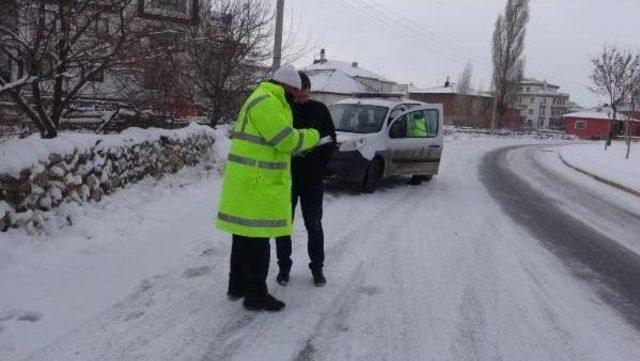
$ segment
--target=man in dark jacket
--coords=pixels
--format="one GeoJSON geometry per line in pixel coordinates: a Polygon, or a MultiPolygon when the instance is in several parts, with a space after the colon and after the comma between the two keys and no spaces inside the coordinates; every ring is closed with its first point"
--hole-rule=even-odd
{"type": "MultiPolygon", "coordinates": [[[[303,72],[299,72],[302,82],[302,90],[296,93],[293,109],[293,124],[296,129],[310,128],[318,130],[322,139],[328,136],[333,140],[331,143],[319,146],[307,153],[293,158],[291,162],[292,180],[292,200],[294,213],[299,198],[306,229],[308,233],[308,252],[310,259],[309,267],[312,273],[313,281],[316,286],[323,286],[327,283],[323,273],[324,257],[324,237],[322,225],[323,201],[324,186],[323,181],[327,165],[334,150],[336,142],[336,132],[329,111],[323,103],[309,99],[311,85],[308,76],[303,72]]],[[[290,270],[292,265],[291,254],[292,250],[291,236],[276,237],[277,254],[279,269],[277,282],[283,285],[288,283],[290,270]]]]}

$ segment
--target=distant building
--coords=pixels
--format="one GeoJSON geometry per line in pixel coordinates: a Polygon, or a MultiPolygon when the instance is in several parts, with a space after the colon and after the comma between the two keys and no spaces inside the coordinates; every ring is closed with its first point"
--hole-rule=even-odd
{"type": "Polygon", "coordinates": [[[563,115],[564,121],[564,126],[566,133],[575,135],[581,138],[588,139],[605,139],[610,128],[614,126],[616,134],[625,134],[626,119],[630,120],[629,134],[633,136],[640,136],[640,117],[633,117],[620,112],[614,125],[612,121],[612,112],[610,108],[603,107],[590,110],[585,110],[563,115]]]}
{"type": "Polygon", "coordinates": [[[352,97],[354,93],[395,93],[397,89],[397,83],[387,79],[373,72],[363,68],[356,62],[349,63],[341,61],[327,59],[326,54],[323,48],[320,53],[319,59],[314,60],[313,64],[304,68],[304,71],[309,75],[311,82],[311,98],[322,102],[329,105],[346,98],[352,97]]]}
{"type": "Polygon", "coordinates": [[[520,111],[520,119],[523,127],[528,128],[541,129],[561,129],[564,124],[562,115],[567,113],[567,108],[569,104],[569,95],[564,93],[559,92],[560,87],[556,85],[534,79],[524,79],[519,85],[515,97],[515,107],[520,111]]]}
{"type": "Polygon", "coordinates": [[[457,89],[456,84],[447,80],[443,86],[421,89],[411,85],[408,89],[409,98],[415,100],[427,103],[438,103],[443,104],[444,112],[444,122],[448,125],[480,127],[485,128],[490,126],[492,113],[493,96],[489,93],[472,90],[467,94],[461,94],[457,89]]]}

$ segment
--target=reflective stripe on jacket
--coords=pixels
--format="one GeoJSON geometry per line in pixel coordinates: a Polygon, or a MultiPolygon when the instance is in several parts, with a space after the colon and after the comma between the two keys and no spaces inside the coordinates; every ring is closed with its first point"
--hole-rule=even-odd
{"type": "Polygon", "coordinates": [[[311,148],[319,141],[318,131],[311,129],[293,129],[292,111],[287,101],[282,86],[264,81],[249,97],[242,107],[233,131],[229,155],[224,170],[224,176],[219,208],[216,224],[219,229],[234,234],[250,237],[273,237],[292,234],[291,187],[290,162],[292,153],[311,148]]]}

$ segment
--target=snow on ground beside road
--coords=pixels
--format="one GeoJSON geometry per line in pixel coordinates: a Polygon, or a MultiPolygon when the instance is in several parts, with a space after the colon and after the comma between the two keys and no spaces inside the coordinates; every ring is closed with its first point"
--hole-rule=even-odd
{"type": "Polygon", "coordinates": [[[179,266],[189,257],[201,254],[209,245],[214,236],[214,218],[216,205],[218,177],[191,169],[167,177],[158,182],[148,179],[108,197],[98,204],[94,203],[75,208],[73,212],[65,211],[74,217],[73,225],[61,228],[48,227],[49,234],[30,236],[16,229],[0,235],[0,349],[0,360],[20,359],[121,301],[124,296],[134,291],[145,280],[179,266]],[[33,315],[26,321],[20,320],[28,315],[33,315]]]}
{"type": "MultiPolygon", "coordinates": [[[[219,176],[229,145],[228,126],[224,125],[212,130],[215,136],[213,164],[202,164],[156,180],[149,177],[103,198],[102,202],[79,205],[71,202],[44,214],[47,221],[41,234],[29,235],[23,231],[12,229],[0,235],[0,344],[0,360],[19,359],[39,348],[112,306],[138,287],[145,287],[143,281],[151,278],[159,272],[164,273],[184,263],[187,257],[200,254],[210,243],[213,238],[219,176]]],[[[69,144],[92,144],[94,136],[85,134],[69,144]]],[[[147,139],[152,136],[163,135],[164,131],[141,132],[136,139],[147,139]]],[[[190,126],[177,134],[187,133],[201,127],[190,126]]],[[[21,166],[38,158],[24,157],[21,161],[21,166]]],[[[63,137],[57,143],[68,144],[67,139],[63,137]]],[[[56,150],[48,145],[42,151],[56,150]]],[[[131,134],[121,139],[131,139],[131,134]]]]}
{"type": "Polygon", "coordinates": [[[532,141],[501,139],[476,139],[446,142],[441,174],[419,187],[408,186],[403,179],[390,181],[375,195],[357,195],[339,188],[328,190],[325,200],[326,272],[329,282],[325,288],[313,288],[307,266],[306,237],[299,212],[296,217],[291,284],[287,288],[275,284],[275,257],[273,253],[268,284],[273,293],[287,302],[287,308],[279,314],[245,312],[240,303],[225,300],[230,237],[215,230],[213,224],[220,185],[218,174],[191,170],[153,183],[143,182],[114,194],[101,203],[84,206],[74,225],[47,236],[29,236],[13,230],[0,244],[0,289],[12,291],[0,293],[0,360],[18,360],[31,354],[30,360],[217,360],[499,360],[634,360],[640,352],[640,335],[584,285],[569,274],[559,260],[507,217],[477,178],[481,156],[490,150],[532,141]]]}
{"type": "Polygon", "coordinates": [[[640,192],[640,149],[633,149],[640,147],[640,143],[633,143],[631,153],[629,159],[625,159],[626,151],[626,144],[622,141],[614,141],[607,151],[605,151],[603,142],[595,142],[587,144],[577,144],[563,147],[561,150],[562,157],[570,164],[588,172],[613,181],[634,190],[640,192]]]}

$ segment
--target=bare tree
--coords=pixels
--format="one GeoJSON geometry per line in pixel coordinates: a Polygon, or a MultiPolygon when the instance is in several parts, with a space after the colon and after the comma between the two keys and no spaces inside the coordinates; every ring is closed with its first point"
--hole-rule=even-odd
{"type": "Polygon", "coordinates": [[[469,123],[472,115],[472,99],[471,95],[472,89],[473,67],[471,62],[469,61],[466,65],[463,71],[459,76],[456,86],[456,101],[455,105],[456,113],[456,117],[454,121],[454,125],[465,125],[469,123]]]}
{"type": "Polygon", "coordinates": [[[130,40],[130,25],[135,14],[134,0],[12,0],[11,4],[16,7],[12,24],[0,23],[0,52],[9,58],[13,68],[17,69],[18,80],[11,82],[0,79],[0,91],[9,94],[18,107],[35,125],[43,138],[52,138],[56,136],[61,116],[65,110],[69,108],[89,83],[104,76],[104,72],[117,64],[122,51],[130,40]]]}
{"type": "Polygon", "coordinates": [[[193,60],[188,56],[189,39],[187,35],[192,25],[170,22],[147,22],[137,30],[137,36],[140,40],[136,47],[126,50],[126,67],[119,68],[113,74],[116,90],[129,105],[151,109],[166,120],[173,119],[194,103],[195,87],[190,73],[193,66],[193,60]]]}
{"type": "Polygon", "coordinates": [[[189,34],[187,50],[193,66],[187,70],[196,87],[197,97],[208,111],[212,125],[223,119],[232,119],[244,98],[252,86],[265,77],[269,71],[268,63],[272,53],[273,16],[270,2],[265,0],[209,0],[200,26],[189,34]]]}
{"type": "Polygon", "coordinates": [[[624,50],[618,49],[616,45],[607,45],[599,56],[592,60],[593,67],[591,78],[593,85],[592,90],[593,92],[607,97],[612,111],[612,118],[609,122],[609,127],[605,144],[605,151],[611,144],[612,138],[615,136],[619,107],[627,102],[630,102],[635,90],[637,80],[640,75],[640,54],[635,54],[628,50],[624,50]]]}
{"type": "Polygon", "coordinates": [[[523,54],[525,47],[526,26],[529,20],[529,0],[507,0],[504,13],[498,16],[495,25],[492,41],[493,79],[493,86],[495,98],[494,103],[494,113],[492,121],[492,128],[495,128],[496,116],[502,117],[514,101],[512,95],[516,89],[517,83],[521,81],[524,73],[525,60],[523,54]]]}
{"type": "Polygon", "coordinates": [[[631,140],[630,136],[631,120],[636,118],[637,110],[640,105],[640,69],[638,69],[634,83],[633,91],[630,98],[630,114],[631,115],[627,116],[625,131],[626,135],[626,144],[627,148],[626,152],[625,159],[629,159],[631,147],[631,140]]]}

